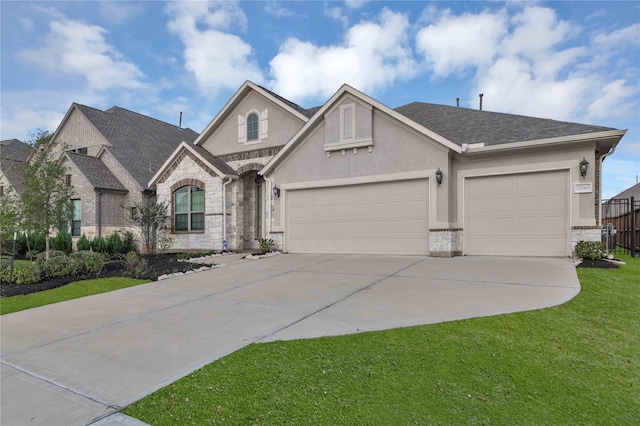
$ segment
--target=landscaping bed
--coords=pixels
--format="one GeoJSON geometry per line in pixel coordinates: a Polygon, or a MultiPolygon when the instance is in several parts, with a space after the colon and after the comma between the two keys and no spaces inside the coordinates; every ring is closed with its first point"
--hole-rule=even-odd
{"type": "Polygon", "coordinates": [[[0,296],[5,297],[27,294],[48,290],[60,287],[70,283],[87,279],[117,277],[130,277],[155,281],[161,275],[194,270],[206,265],[195,263],[179,261],[179,257],[185,255],[172,254],[140,255],[142,262],[133,272],[128,268],[124,259],[108,260],[98,275],[92,274],[48,278],[32,284],[14,284],[10,285],[4,282],[0,283],[0,296]]]}

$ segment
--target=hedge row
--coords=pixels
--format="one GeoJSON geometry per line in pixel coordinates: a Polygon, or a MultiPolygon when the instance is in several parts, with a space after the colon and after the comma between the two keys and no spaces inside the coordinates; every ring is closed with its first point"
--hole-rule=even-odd
{"type": "MultiPolygon", "coordinates": [[[[75,276],[95,275],[97,277],[103,269],[105,261],[105,256],[100,253],[89,251],[83,251],[73,252],[68,255],[61,251],[50,251],[50,259],[46,260],[43,255],[38,255],[34,262],[30,262],[22,261],[14,263],[12,282],[15,284],[32,284],[42,280],[52,278],[64,276],[75,276]]],[[[11,262],[9,257],[2,257],[0,260],[0,280],[4,283],[9,283],[11,262]]]]}

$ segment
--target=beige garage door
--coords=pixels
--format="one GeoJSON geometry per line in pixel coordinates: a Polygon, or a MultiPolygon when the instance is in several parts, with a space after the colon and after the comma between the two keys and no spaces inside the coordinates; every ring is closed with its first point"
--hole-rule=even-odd
{"type": "Polygon", "coordinates": [[[546,172],[472,178],[466,179],[466,223],[464,228],[466,235],[466,255],[546,256],[569,256],[568,177],[567,172],[546,172]]]}
{"type": "Polygon", "coordinates": [[[345,253],[368,254],[428,254],[428,180],[423,179],[310,189],[287,191],[287,251],[294,253],[345,253]]]}

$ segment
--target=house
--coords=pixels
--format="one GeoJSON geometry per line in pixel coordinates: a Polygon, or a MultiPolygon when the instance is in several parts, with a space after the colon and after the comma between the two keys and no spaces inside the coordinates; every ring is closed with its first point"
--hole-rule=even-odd
{"type": "Polygon", "coordinates": [[[16,139],[4,140],[0,142],[0,197],[7,193],[12,189],[18,193],[22,190],[23,180],[25,171],[24,167],[31,151],[31,147],[27,144],[16,139]]]}
{"type": "Polygon", "coordinates": [[[68,111],[52,137],[52,142],[59,142],[67,161],[69,172],[67,179],[68,184],[73,186],[75,194],[72,203],[74,212],[71,230],[72,237],[78,237],[85,233],[87,237],[106,236],[114,232],[135,228],[136,206],[145,202],[150,197],[155,197],[155,190],[146,184],[169,155],[184,141],[191,143],[198,137],[196,132],[118,107],[113,107],[104,111],[74,103],[68,111]]]}
{"type": "Polygon", "coordinates": [[[158,199],[171,203],[173,249],[221,249],[225,244],[234,250],[256,249],[259,238],[272,238],[279,249],[293,253],[340,253],[450,256],[463,255],[570,256],[577,240],[600,240],[600,219],[601,164],[627,131],[612,128],[416,102],[393,109],[345,84],[322,106],[307,110],[252,82],[245,82],[192,144],[182,143],[152,177],[147,186],[156,186],[158,199]]]}

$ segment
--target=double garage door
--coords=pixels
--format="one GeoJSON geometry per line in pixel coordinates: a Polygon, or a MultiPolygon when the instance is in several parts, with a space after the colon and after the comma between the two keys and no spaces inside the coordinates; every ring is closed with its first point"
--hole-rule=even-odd
{"type": "Polygon", "coordinates": [[[464,227],[466,236],[466,254],[473,255],[538,256],[569,256],[568,173],[563,171],[521,174],[485,177],[468,178],[466,182],[466,222],[464,227]]]}
{"type": "Polygon", "coordinates": [[[293,190],[287,192],[287,250],[292,253],[335,253],[358,254],[409,254],[428,255],[429,206],[428,191],[429,187],[427,179],[372,183],[356,185],[293,190]]]}
{"type": "MultiPolygon", "coordinates": [[[[427,179],[412,180],[294,190],[287,191],[286,230],[287,250],[292,253],[410,254],[429,255],[429,185],[427,179]]],[[[570,252],[568,174],[565,170],[551,172],[466,178],[465,194],[464,253],[468,255],[542,256],[568,256],[570,252]]]]}

